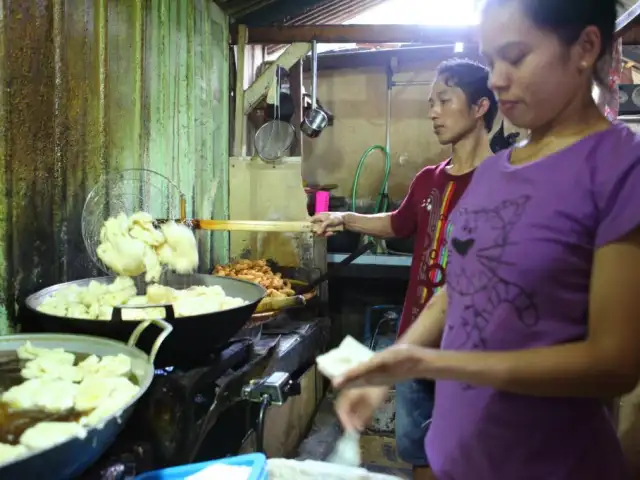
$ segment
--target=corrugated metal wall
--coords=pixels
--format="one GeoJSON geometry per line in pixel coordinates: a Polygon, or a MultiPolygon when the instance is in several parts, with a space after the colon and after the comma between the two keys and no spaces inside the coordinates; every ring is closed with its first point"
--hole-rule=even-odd
{"type": "MultiPolygon", "coordinates": [[[[123,168],[149,168],[168,175],[188,196],[190,213],[205,217],[226,215],[228,124],[227,97],[228,67],[227,24],[225,16],[211,0],[0,0],[0,277],[0,333],[6,333],[16,310],[16,299],[50,284],[97,274],[86,253],[81,234],[81,212],[86,196],[101,174],[123,168]],[[222,182],[215,200],[210,195],[215,175],[222,182]]],[[[215,239],[217,253],[224,256],[228,245],[225,235],[215,239]]],[[[202,243],[207,263],[210,249],[205,238],[202,243]]]]}
{"type": "Polygon", "coordinates": [[[327,0],[329,1],[313,7],[303,12],[286,18],[283,24],[290,25],[330,24],[342,24],[381,4],[385,3],[388,0],[327,0]]]}
{"type": "Polygon", "coordinates": [[[235,22],[253,26],[262,26],[274,24],[285,25],[332,24],[341,24],[355,17],[371,8],[384,3],[388,0],[264,0],[256,2],[255,0],[218,0],[218,4],[230,15],[235,22]]]}

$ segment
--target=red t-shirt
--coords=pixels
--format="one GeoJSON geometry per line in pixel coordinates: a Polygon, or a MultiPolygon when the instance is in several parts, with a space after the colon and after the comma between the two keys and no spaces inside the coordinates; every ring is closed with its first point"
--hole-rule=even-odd
{"type": "Polygon", "coordinates": [[[399,208],[391,216],[391,225],[396,237],[408,237],[415,234],[415,240],[408,287],[398,332],[398,336],[405,332],[437,290],[445,285],[445,271],[448,256],[447,246],[451,233],[451,226],[448,222],[449,215],[466,189],[472,177],[473,171],[462,175],[451,175],[446,169],[450,159],[438,165],[426,167],[417,174],[410,187],[408,194],[399,208]]]}

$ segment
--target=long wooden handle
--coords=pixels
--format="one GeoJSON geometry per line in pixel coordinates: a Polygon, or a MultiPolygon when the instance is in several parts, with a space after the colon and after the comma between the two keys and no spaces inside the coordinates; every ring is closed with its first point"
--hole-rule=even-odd
{"type": "Polygon", "coordinates": [[[261,313],[267,311],[276,311],[294,307],[298,306],[302,306],[306,304],[305,298],[301,295],[297,295],[293,296],[280,298],[267,297],[262,300],[258,305],[256,309],[256,313],[261,313]]]}
{"type": "MultiPolygon", "coordinates": [[[[261,232],[313,232],[313,225],[307,221],[265,221],[211,220],[192,220],[191,222],[196,229],[212,231],[238,231],[261,232]]],[[[342,226],[338,229],[332,229],[332,231],[342,231],[342,226]]]]}

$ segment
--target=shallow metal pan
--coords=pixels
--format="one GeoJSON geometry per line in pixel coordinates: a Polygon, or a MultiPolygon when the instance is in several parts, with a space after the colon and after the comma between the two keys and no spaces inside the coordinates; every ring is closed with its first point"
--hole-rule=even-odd
{"type": "Polygon", "coordinates": [[[129,339],[127,344],[101,337],[61,334],[27,334],[0,336],[0,352],[14,352],[28,340],[36,347],[59,348],[78,354],[94,354],[100,356],[124,354],[132,359],[132,372],[140,389],[136,396],[113,415],[105,419],[103,426],[89,429],[85,438],[73,438],[50,448],[30,454],[0,467],[0,479],[29,479],[66,480],[77,477],[96,461],[113,442],[131,416],[135,405],[143,394],[148,390],[154,375],[153,361],[161,345],[172,330],[172,326],[163,320],[148,320],[139,323],[129,339]],[[149,355],[135,346],[143,331],[152,323],[161,328],[161,333],[154,342],[149,355]]]}

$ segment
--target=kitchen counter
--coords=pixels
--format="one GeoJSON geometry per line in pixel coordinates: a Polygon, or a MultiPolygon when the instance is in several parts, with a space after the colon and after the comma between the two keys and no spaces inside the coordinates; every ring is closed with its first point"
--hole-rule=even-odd
{"type": "MultiPolygon", "coordinates": [[[[346,267],[340,272],[336,274],[337,277],[376,278],[394,278],[404,280],[408,280],[412,256],[408,255],[378,254],[365,254],[346,267]]],[[[349,254],[329,253],[326,260],[330,264],[336,264],[346,258],[349,254]]]]}

